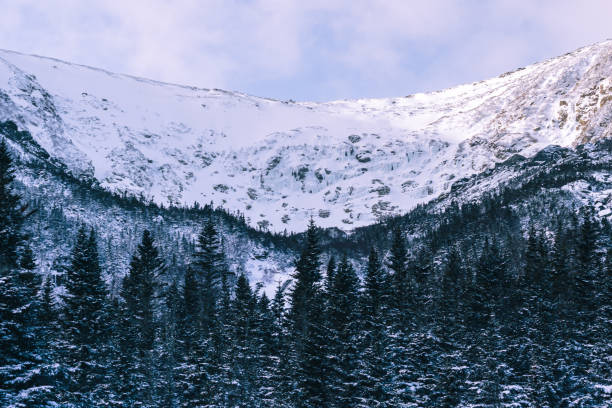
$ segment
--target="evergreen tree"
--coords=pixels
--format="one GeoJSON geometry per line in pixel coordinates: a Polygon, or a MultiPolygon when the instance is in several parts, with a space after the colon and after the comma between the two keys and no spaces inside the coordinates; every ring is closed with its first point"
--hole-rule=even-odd
{"type": "Polygon", "coordinates": [[[193,268],[189,267],[186,272],[183,287],[179,334],[181,345],[182,362],[178,368],[181,406],[187,408],[197,406],[207,406],[217,396],[214,384],[215,380],[213,367],[211,363],[213,350],[211,338],[203,332],[201,324],[201,310],[200,305],[202,304],[200,286],[193,268]]]}
{"type": "Polygon", "coordinates": [[[0,243],[0,276],[6,276],[14,272],[19,267],[20,250],[26,239],[26,235],[22,228],[26,219],[27,213],[27,206],[21,203],[21,196],[14,192],[15,171],[12,158],[8,149],[5,138],[0,141],[0,243]]]}
{"type": "Polygon", "coordinates": [[[504,293],[506,278],[505,264],[500,251],[496,240],[491,241],[487,237],[476,265],[476,275],[473,284],[470,289],[470,308],[471,310],[469,322],[473,327],[485,327],[496,315],[496,311],[499,316],[502,297],[504,293]]]}
{"type": "Polygon", "coordinates": [[[293,406],[288,398],[295,389],[295,377],[292,364],[291,345],[289,321],[287,317],[286,298],[286,290],[293,281],[287,280],[283,283],[279,283],[276,291],[271,303],[272,333],[269,339],[272,357],[272,363],[270,381],[273,385],[273,389],[270,394],[271,404],[272,407],[286,407],[293,406]]]}
{"type": "Polygon", "coordinates": [[[201,322],[202,328],[206,334],[210,332],[214,326],[217,312],[216,308],[219,300],[220,287],[223,277],[223,261],[224,261],[220,238],[213,222],[209,219],[198,236],[196,250],[194,254],[194,260],[192,267],[196,274],[197,284],[201,291],[198,302],[201,315],[201,322]]]}
{"type": "Polygon", "coordinates": [[[107,367],[105,352],[105,341],[108,336],[108,309],[106,288],[102,278],[96,239],[93,229],[88,233],[83,225],[78,232],[71,256],[71,262],[66,271],[65,293],[62,297],[64,305],[62,312],[63,331],[61,349],[65,367],[68,393],[64,397],[64,402],[85,405],[93,405],[99,401],[103,401],[107,391],[108,381],[106,374],[107,367]]]}
{"type": "Polygon", "coordinates": [[[362,360],[360,371],[359,387],[362,400],[360,405],[364,407],[378,406],[383,407],[387,406],[391,387],[389,375],[391,368],[391,362],[388,357],[389,335],[386,323],[387,315],[387,292],[388,276],[381,263],[377,252],[372,248],[369,255],[367,267],[363,285],[361,313],[362,331],[361,346],[362,360]]]}
{"type": "Polygon", "coordinates": [[[179,385],[178,374],[178,364],[180,360],[180,339],[179,335],[180,315],[180,294],[176,282],[172,282],[165,291],[160,326],[159,340],[156,347],[157,351],[156,354],[158,358],[157,370],[160,374],[160,378],[157,382],[158,389],[157,393],[160,405],[169,408],[173,408],[178,406],[179,385]]]}
{"type": "Polygon", "coordinates": [[[232,308],[232,337],[233,347],[231,354],[233,358],[232,371],[232,383],[230,391],[229,402],[231,406],[249,406],[248,402],[256,395],[256,386],[255,381],[258,374],[257,360],[259,352],[257,345],[256,331],[256,299],[251,289],[247,278],[242,273],[238,278],[232,308]]]}
{"type": "Polygon", "coordinates": [[[456,322],[457,318],[460,314],[461,301],[463,297],[464,285],[463,280],[466,273],[463,267],[461,256],[457,248],[453,246],[449,251],[448,256],[442,275],[440,299],[440,312],[442,315],[442,327],[446,333],[453,328],[448,326],[456,322]]]}
{"type": "Polygon", "coordinates": [[[321,268],[319,240],[317,228],[311,219],[306,234],[305,243],[300,256],[295,264],[296,270],[293,276],[294,285],[290,295],[290,305],[289,316],[293,351],[294,355],[293,359],[296,365],[296,375],[297,389],[293,399],[298,407],[318,407],[326,405],[329,397],[325,377],[327,371],[325,341],[326,337],[324,315],[324,305],[321,284],[321,268]]]}
{"type": "Polygon", "coordinates": [[[587,312],[593,312],[595,307],[593,300],[595,277],[599,266],[597,263],[597,248],[596,244],[598,237],[598,226],[593,217],[593,209],[590,207],[584,207],[581,211],[581,222],[577,236],[576,245],[576,268],[574,278],[574,303],[577,308],[587,312]]]}
{"type": "Polygon", "coordinates": [[[125,384],[132,398],[141,406],[154,406],[154,377],[153,350],[156,333],[154,317],[156,285],[156,281],[165,268],[150,231],[144,230],[142,239],[131,261],[128,273],[123,280],[122,288],[120,293],[123,300],[123,325],[122,329],[126,334],[121,340],[123,344],[122,349],[128,356],[127,378],[125,384]]]}
{"type": "Polygon", "coordinates": [[[181,335],[183,347],[183,361],[179,368],[182,391],[182,406],[188,407],[209,404],[227,404],[227,386],[231,380],[230,358],[227,354],[229,344],[227,314],[229,299],[228,275],[221,240],[213,223],[209,220],[198,237],[194,261],[187,269],[183,290],[183,305],[181,315],[181,335]]]}
{"type": "Polygon", "coordinates": [[[396,321],[396,324],[403,330],[407,328],[414,303],[414,295],[413,291],[412,278],[408,273],[408,255],[404,235],[400,228],[396,227],[393,231],[390,251],[387,265],[391,269],[392,273],[390,277],[391,281],[390,286],[393,317],[396,321]]]}
{"type": "Polygon", "coordinates": [[[555,306],[558,314],[567,299],[568,291],[568,286],[570,286],[570,278],[568,261],[568,257],[570,253],[567,242],[568,240],[564,230],[563,225],[559,223],[556,230],[554,244],[552,250],[552,256],[551,293],[551,300],[555,306]]]}
{"type": "Polygon", "coordinates": [[[257,374],[255,378],[256,392],[252,400],[261,401],[261,405],[268,407],[275,407],[274,393],[274,389],[277,385],[274,378],[276,350],[272,340],[274,332],[274,319],[269,298],[264,292],[257,300],[255,312],[254,344],[257,369],[257,374]]]}
{"type": "Polygon", "coordinates": [[[391,270],[388,287],[390,292],[389,300],[390,335],[391,340],[388,346],[388,357],[393,363],[391,381],[393,385],[391,404],[393,406],[414,404],[414,391],[417,378],[411,354],[411,331],[414,320],[415,307],[414,288],[412,278],[408,273],[408,255],[404,235],[401,229],[397,227],[392,232],[392,240],[387,265],[391,270]]]}
{"type": "Polygon", "coordinates": [[[33,254],[27,245],[26,236],[22,229],[26,218],[26,207],[21,202],[21,197],[13,192],[14,166],[4,139],[0,143],[0,336],[0,405],[10,407],[50,406],[53,402],[53,386],[49,370],[49,355],[44,335],[45,329],[41,314],[41,306],[38,294],[41,282],[39,274],[35,272],[36,265],[33,254]]]}
{"type": "Polygon", "coordinates": [[[358,400],[358,386],[357,388],[359,361],[357,344],[358,345],[360,330],[359,324],[360,320],[359,309],[359,280],[353,267],[345,256],[339,265],[333,277],[328,310],[330,346],[329,350],[330,360],[330,390],[334,398],[335,406],[342,407],[352,407],[357,406],[358,400]]]}
{"type": "Polygon", "coordinates": [[[326,267],[325,288],[326,292],[331,293],[333,285],[334,276],[336,269],[336,264],[335,257],[331,256],[328,261],[327,268],[326,267]]]}

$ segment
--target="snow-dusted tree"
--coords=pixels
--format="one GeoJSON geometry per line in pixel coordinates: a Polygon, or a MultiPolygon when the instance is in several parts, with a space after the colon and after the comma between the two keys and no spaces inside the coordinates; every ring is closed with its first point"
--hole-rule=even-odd
{"type": "Polygon", "coordinates": [[[361,299],[361,319],[362,331],[360,343],[360,350],[362,354],[359,372],[359,393],[361,398],[360,406],[367,407],[375,406],[380,407],[386,407],[390,398],[391,386],[390,382],[391,362],[387,353],[390,340],[387,326],[388,298],[388,276],[380,261],[378,253],[373,249],[371,249],[368,260],[361,299]]]}
{"type": "Polygon", "coordinates": [[[317,228],[312,219],[308,226],[304,245],[300,255],[296,262],[296,270],[293,277],[295,283],[290,294],[290,308],[288,316],[290,322],[292,343],[293,361],[295,365],[295,376],[297,388],[294,393],[294,401],[299,406],[310,407],[325,406],[329,398],[328,387],[324,374],[326,370],[327,360],[325,321],[325,308],[321,285],[321,253],[317,228]]]}
{"type": "Polygon", "coordinates": [[[144,230],[141,242],[132,258],[129,269],[128,274],[124,277],[120,294],[123,300],[121,304],[122,314],[122,323],[121,332],[125,334],[120,340],[122,352],[126,354],[127,359],[126,376],[126,388],[130,394],[130,398],[143,407],[154,405],[155,377],[153,355],[154,341],[156,337],[155,306],[155,300],[157,281],[164,269],[164,264],[154,243],[154,239],[150,231],[144,230]]]}
{"type": "Polygon", "coordinates": [[[93,229],[88,232],[86,227],[82,226],[77,233],[76,242],[71,253],[71,261],[66,271],[65,292],[62,296],[63,302],[62,316],[63,332],[61,336],[61,348],[67,392],[63,399],[63,403],[84,404],[94,404],[97,399],[104,400],[110,383],[107,371],[106,341],[109,337],[108,304],[106,287],[102,277],[95,233],[93,229]]]}
{"type": "Polygon", "coordinates": [[[328,326],[329,379],[327,379],[334,407],[355,407],[359,401],[358,373],[360,365],[360,359],[358,347],[361,321],[359,303],[359,280],[353,267],[345,256],[343,257],[332,279],[327,312],[328,326]]]}
{"type": "Polygon", "coordinates": [[[47,407],[53,403],[53,384],[49,369],[49,353],[45,341],[43,322],[40,318],[41,307],[38,293],[41,283],[40,275],[35,271],[36,267],[34,255],[27,245],[27,238],[22,229],[26,218],[26,208],[21,202],[21,197],[13,191],[14,177],[13,162],[4,138],[0,143],[0,405],[8,407],[47,407]]]}

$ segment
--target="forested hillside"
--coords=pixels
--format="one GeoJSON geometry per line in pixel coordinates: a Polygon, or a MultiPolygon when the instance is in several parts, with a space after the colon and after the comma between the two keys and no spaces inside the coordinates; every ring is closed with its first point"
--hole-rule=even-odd
{"type": "Polygon", "coordinates": [[[68,173],[28,165],[28,172],[18,168],[28,143],[8,147],[3,138],[0,153],[0,403],[8,407],[401,407],[606,407],[612,405],[612,343],[612,230],[608,216],[610,142],[550,154],[550,149],[532,159],[516,158],[486,175],[461,181],[454,189],[469,189],[498,172],[517,171],[521,175],[478,199],[444,204],[444,198],[399,217],[356,231],[349,237],[320,229],[312,222],[304,235],[282,236],[250,230],[232,215],[211,208],[165,209],[130,198],[110,195],[90,185],[71,192],[66,201],[88,203],[81,217],[65,217],[66,208],[51,209],[44,198],[58,199],[49,177],[71,177],[68,173]],[[269,295],[249,281],[249,264],[230,261],[236,255],[266,259],[262,247],[284,255],[290,277],[269,295]],[[198,214],[195,238],[170,235],[155,218],[177,214],[162,225],[186,222],[188,210],[198,214]],[[103,228],[125,228],[120,251],[130,253],[130,262],[113,264],[103,228]],[[41,256],[60,260],[41,274],[41,256]],[[246,243],[255,239],[264,244],[233,247],[227,243],[246,243]]]}

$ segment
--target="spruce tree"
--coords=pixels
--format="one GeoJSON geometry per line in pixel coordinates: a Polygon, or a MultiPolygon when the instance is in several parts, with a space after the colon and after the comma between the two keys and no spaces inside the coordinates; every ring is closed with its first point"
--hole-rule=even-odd
{"type": "Polygon", "coordinates": [[[256,395],[257,361],[259,351],[257,346],[256,329],[256,298],[252,292],[247,278],[242,273],[238,278],[232,308],[232,347],[231,354],[233,359],[232,364],[232,383],[229,392],[229,404],[235,406],[248,406],[248,402],[256,395]]]}
{"type": "Polygon", "coordinates": [[[263,406],[272,407],[275,405],[274,396],[274,389],[277,385],[274,380],[274,374],[275,348],[272,339],[274,331],[274,320],[271,308],[271,302],[265,293],[259,296],[255,293],[256,300],[254,334],[254,352],[257,368],[257,374],[255,378],[255,394],[253,399],[260,401],[263,406]]]}
{"type": "Polygon", "coordinates": [[[442,273],[442,277],[440,297],[440,308],[442,328],[446,334],[451,330],[453,325],[457,320],[460,315],[461,302],[463,297],[464,283],[464,276],[466,272],[463,267],[461,256],[457,248],[453,246],[450,250],[442,273]]]}
{"type": "Polygon", "coordinates": [[[360,320],[359,309],[359,280],[353,267],[345,256],[340,263],[333,277],[328,309],[327,314],[329,329],[330,378],[329,383],[330,389],[335,405],[339,407],[352,407],[357,405],[359,396],[357,387],[359,366],[358,345],[360,330],[359,324],[360,320]]]}
{"type": "Polygon", "coordinates": [[[388,297],[388,277],[385,269],[383,268],[377,252],[372,248],[369,255],[361,299],[361,311],[362,333],[360,343],[360,348],[362,356],[362,361],[359,373],[359,385],[361,400],[360,406],[367,407],[375,406],[382,407],[387,406],[390,396],[391,385],[389,373],[391,369],[391,362],[388,355],[388,347],[390,343],[388,328],[386,324],[388,297]]]}
{"type": "Polygon", "coordinates": [[[411,359],[411,341],[410,337],[414,320],[415,293],[412,278],[408,272],[408,254],[403,231],[397,226],[392,232],[392,238],[387,265],[391,272],[388,283],[390,304],[389,308],[390,328],[390,335],[391,339],[388,349],[389,360],[393,362],[391,373],[393,388],[391,392],[392,397],[390,405],[406,405],[414,403],[414,389],[417,378],[415,369],[411,359]]]}
{"type": "Polygon", "coordinates": [[[216,308],[219,300],[220,287],[223,276],[223,254],[220,237],[213,222],[209,219],[200,233],[197,238],[196,250],[194,254],[194,260],[191,266],[196,274],[197,284],[201,292],[197,307],[200,309],[201,316],[200,319],[203,331],[207,334],[211,331],[214,326],[217,312],[216,308]]]}
{"type": "Polygon", "coordinates": [[[26,241],[26,235],[23,228],[27,215],[27,206],[21,203],[22,199],[14,190],[15,170],[12,158],[4,137],[0,142],[0,243],[0,276],[6,276],[14,272],[19,267],[20,251],[21,247],[26,241]]]}
{"type": "Polygon", "coordinates": [[[270,379],[273,386],[270,397],[273,407],[287,407],[292,406],[289,397],[295,388],[295,379],[292,363],[290,330],[289,321],[287,317],[286,298],[286,290],[293,281],[287,280],[283,283],[279,282],[271,303],[272,333],[269,340],[272,354],[272,360],[271,375],[270,379]]]}
{"type": "Polygon", "coordinates": [[[36,267],[34,256],[27,244],[26,235],[23,230],[26,214],[26,207],[21,202],[21,197],[14,192],[14,166],[6,144],[3,138],[0,142],[0,333],[0,405],[10,407],[50,406],[53,402],[53,383],[49,370],[50,356],[45,339],[45,329],[41,314],[41,306],[38,294],[41,282],[40,275],[35,271],[36,267]]]}
{"type": "Polygon", "coordinates": [[[294,400],[297,406],[308,407],[324,406],[327,402],[329,397],[327,389],[328,385],[325,381],[326,363],[326,339],[324,315],[324,304],[321,285],[321,253],[317,228],[311,219],[307,230],[305,243],[301,253],[295,264],[294,283],[290,296],[290,303],[289,318],[291,326],[291,336],[294,356],[293,360],[296,365],[296,375],[297,389],[294,396],[294,400]]]}
{"type": "Polygon", "coordinates": [[[360,348],[362,356],[362,361],[359,373],[359,384],[361,399],[360,406],[366,407],[375,406],[384,407],[388,404],[391,387],[389,374],[391,367],[391,362],[388,355],[388,349],[390,342],[388,328],[386,323],[388,307],[388,276],[386,271],[383,267],[377,252],[372,248],[368,257],[368,262],[363,284],[363,289],[361,297],[361,313],[362,333],[360,343],[360,348]]]}
{"type": "Polygon", "coordinates": [[[551,261],[552,265],[551,282],[551,290],[550,299],[558,315],[564,307],[568,296],[568,286],[570,286],[570,278],[568,257],[570,253],[568,246],[566,234],[562,223],[559,223],[556,229],[554,243],[552,250],[551,261]]]}
{"type": "Polygon", "coordinates": [[[66,271],[65,286],[65,294],[61,296],[64,304],[62,311],[63,332],[61,345],[68,391],[63,400],[65,403],[82,404],[94,404],[94,401],[103,400],[107,391],[108,381],[106,371],[105,341],[108,337],[108,308],[106,287],[102,278],[95,233],[92,228],[89,233],[83,225],[77,233],[76,242],[71,253],[71,261],[66,271]]]}
{"type": "Polygon", "coordinates": [[[412,278],[408,273],[408,255],[403,232],[398,226],[392,231],[392,240],[387,265],[391,270],[392,274],[390,276],[391,281],[390,286],[391,294],[390,298],[393,316],[397,325],[403,330],[407,328],[413,310],[414,300],[412,278]]]}
{"type": "Polygon", "coordinates": [[[182,360],[178,368],[178,386],[180,390],[180,400],[181,406],[187,408],[195,406],[206,406],[217,396],[216,391],[213,365],[211,363],[214,350],[210,336],[204,333],[201,323],[201,308],[202,302],[199,282],[194,269],[190,266],[186,272],[183,285],[180,319],[179,335],[181,347],[182,360]]]}
{"type": "Polygon", "coordinates": [[[227,313],[229,294],[229,279],[221,239],[212,221],[209,220],[198,236],[194,260],[188,267],[183,287],[183,305],[181,313],[181,336],[183,347],[183,361],[179,368],[182,391],[182,406],[188,407],[214,403],[227,404],[227,386],[231,380],[230,358],[227,354],[229,348],[227,313]]]}
{"type": "Polygon", "coordinates": [[[173,408],[178,406],[179,384],[178,373],[178,366],[180,359],[180,339],[179,332],[180,320],[180,302],[181,298],[177,283],[173,281],[168,286],[165,291],[163,298],[163,303],[161,315],[159,339],[156,346],[157,366],[157,371],[161,374],[157,382],[157,394],[161,406],[173,408]]]}
{"type": "Polygon", "coordinates": [[[494,317],[499,317],[500,308],[502,297],[504,293],[506,278],[505,262],[504,261],[496,240],[491,240],[486,236],[481,253],[477,261],[476,268],[476,274],[473,285],[470,288],[470,307],[471,311],[469,322],[473,327],[482,328],[488,325],[494,317]]]}
{"type": "Polygon", "coordinates": [[[598,239],[598,224],[593,215],[593,211],[592,207],[583,207],[581,210],[581,221],[577,236],[576,245],[576,267],[574,279],[574,303],[577,309],[586,312],[593,312],[595,307],[593,300],[595,277],[599,266],[597,260],[597,248],[596,243],[598,239]]]}
{"type": "Polygon", "coordinates": [[[120,294],[123,300],[122,307],[123,325],[122,329],[126,334],[121,341],[123,342],[123,352],[127,354],[128,360],[127,372],[128,372],[127,384],[131,397],[141,406],[152,406],[154,399],[154,371],[153,356],[154,340],[156,336],[155,306],[156,283],[164,269],[164,264],[155,245],[150,231],[144,230],[142,240],[132,258],[128,273],[124,278],[120,294]]]}

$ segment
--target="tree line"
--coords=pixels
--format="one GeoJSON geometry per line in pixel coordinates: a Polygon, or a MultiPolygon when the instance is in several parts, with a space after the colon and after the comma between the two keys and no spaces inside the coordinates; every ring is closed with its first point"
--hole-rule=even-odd
{"type": "Polygon", "coordinates": [[[418,246],[411,244],[406,229],[396,225],[390,232],[390,248],[371,250],[366,260],[326,254],[318,228],[311,222],[304,236],[291,279],[280,283],[271,297],[249,282],[247,274],[229,269],[221,235],[211,219],[203,224],[185,273],[179,276],[168,269],[153,234],[145,229],[116,295],[110,293],[100,261],[96,231],[83,225],[78,232],[59,288],[38,273],[32,239],[25,232],[29,211],[14,190],[14,168],[5,142],[0,142],[0,405],[10,407],[444,407],[475,406],[602,407],[610,405],[612,293],[612,255],[609,232],[588,207],[566,219],[558,219],[553,231],[545,231],[531,222],[519,236],[490,230],[469,239],[438,237],[418,246]]]}

